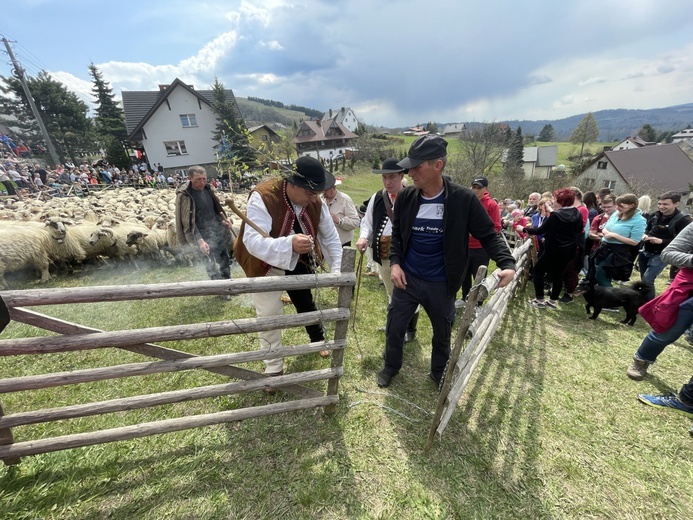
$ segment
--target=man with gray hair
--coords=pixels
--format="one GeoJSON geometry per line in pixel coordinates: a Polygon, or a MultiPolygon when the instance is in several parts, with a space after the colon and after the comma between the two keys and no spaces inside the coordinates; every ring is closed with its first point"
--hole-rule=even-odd
{"type": "Polygon", "coordinates": [[[180,244],[184,247],[194,251],[198,251],[208,259],[205,266],[210,279],[229,279],[231,259],[227,247],[227,234],[232,225],[212,187],[207,182],[207,174],[205,168],[196,164],[188,169],[188,181],[180,186],[176,191],[175,218],[176,233],[180,244]]]}
{"type": "Polygon", "coordinates": [[[528,204],[524,211],[524,216],[530,218],[539,211],[538,204],[541,198],[541,193],[534,192],[529,195],[528,200],[528,204]]]}

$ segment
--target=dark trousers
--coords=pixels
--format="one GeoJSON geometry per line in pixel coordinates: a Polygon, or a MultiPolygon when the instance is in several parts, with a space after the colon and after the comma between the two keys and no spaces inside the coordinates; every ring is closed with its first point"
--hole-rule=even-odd
{"type": "MultiPolygon", "coordinates": [[[[317,310],[311,289],[296,290],[286,291],[296,309],[296,313],[312,312],[317,310]]],[[[307,326],[306,325],[305,329],[309,336],[311,342],[325,341],[324,332],[322,325],[316,324],[307,326]]],[[[304,262],[302,257],[293,271],[286,271],[286,275],[296,275],[313,274],[313,270],[304,262]]]]}
{"type": "Polygon", "coordinates": [[[582,248],[578,247],[575,254],[574,260],[568,263],[563,274],[563,282],[565,286],[565,292],[569,294],[573,294],[579,282],[579,274],[584,265],[584,253],[582,248]]]}
{"type": "Polygon", "coordinates": [[[478,268],[482,265],[489,266],[490,258],[486,251],[482,248],[468,248],[468,260],[467,269],[462,284],[463,299],[466,299],[472,287],[472,280],[476,275],[478,268]]]}
{"type": "Polygon", "coordinates": [[[575,256],[575,247],[567,247],[569,248],[545,249],[544,253],[539,258],[534,270],[534,274],[533,281],[535,289],[536,299],[540,300],[544,300],[544,284],[546,276],[552,284],[550,300],[558,300],[562,286],[562,279],[566,268],[570,262],[574,260],[575,256]]]}
{"type": "Polygon", "coordinates": [[[679,398],[685,405],[689,406],[693,406],[693,376],[688,383],[682,386],[681,390],[679,392],[679,398]]]}
{"type": "Polygon", "coordinates": [[[407,285],[405,289],[394,288],[391,302],[388,308],[386,328],[385,369],[391,375],[397,374],[402,367],[404,339],[408,324],[415,313],[419,303],[428,314],[433,330],[431,357],[431,373],[438,379],[443,376],[446,364],[449,358],[451,331],[455,316],[454,297],[447,294],[447,282],[433,282],[420,279],[406,272],[407,285]]]}
{"type": "Polygon", "coordinates": [[[205,267],[210,279],[214,280],[219,279],[230,279],[230,271],[231,259],[227,247],[225,236],[219,236],[216,235],[208,237],[203,237],[210,247],[210,255],[206,258],[205,267]]]}

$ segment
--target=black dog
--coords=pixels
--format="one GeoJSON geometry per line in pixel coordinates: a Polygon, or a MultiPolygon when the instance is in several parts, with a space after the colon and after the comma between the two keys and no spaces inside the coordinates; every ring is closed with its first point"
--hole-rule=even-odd
{"type": "Polygon", "coordinates": [[[654,286],[649,283],[640,281],[634,282],[628,287],[602,287],[592,283],[586,282],[582,282],[576,290],[576,295],[582,295],[585,299],[587,303],[585,307],[588,314],[590,314],[593,307],[594,311],[589,319],[597,319],[603,308],[623,307],[626,312],[626,318],[620,322],[626,324],[633,326],[637,316],[639,307],[654,297],[654,286]]]}

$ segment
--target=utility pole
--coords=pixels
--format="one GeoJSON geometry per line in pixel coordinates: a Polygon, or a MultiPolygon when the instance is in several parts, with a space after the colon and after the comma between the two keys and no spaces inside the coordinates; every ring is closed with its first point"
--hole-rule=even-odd
{"type": "Polygon", "coordinates": [[[55,166],[61,163],[60,162],[59,158],[36,106],[34,100],[24,76],[24,71],[16,59],[7,39],[3,36],[2,41],[4,43],[13,65],[15,74],[18,78],[22,86],[31,109],[38,124],[44,139],[47,144],[48,151],[55,166]]]}

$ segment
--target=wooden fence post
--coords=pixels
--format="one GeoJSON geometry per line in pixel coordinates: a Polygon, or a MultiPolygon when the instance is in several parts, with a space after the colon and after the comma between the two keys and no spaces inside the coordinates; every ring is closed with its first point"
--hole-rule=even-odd
{"type": "MultiPolygon", "coordinates": [[[[342,273],[354,273],[356,253],[356,249],[349,247],[343,248],[342,265],[342,273]]],[[[338,297],[338,307],[343,308],[349,308],[353,293],[353,286],[340,286],[338,297]]],[[[349,323],[349,319],[336,321],[334,339],[346,340],[348,327],[349,323]]],[[[332,368],[343,367],[344,348],[332,351],[331,364],[332,368]]],[[[328,384],[327,395],[338,395],[338,390],[339,378],[337,377],[328,380],[328,384]]],[[[328,414],[333,414],[336,410],[336,404],[332,404],[325,407],[324,411],[328,414]]]]}
{"type": "MultiPolygon", "coordinates": [[[[0,445],[9,445],[14,444],[14,439],[10,428],[0,428],[0,445]]],[[[10,457],[2,459],[5,465],[16,465],[20,463],[21,459],[20,457],[10,457]]],[[[4,412],[1,403],[0,406],[0,417],[4,416],[4,412]]]]}

